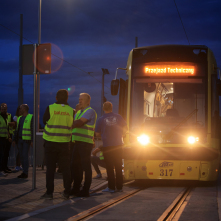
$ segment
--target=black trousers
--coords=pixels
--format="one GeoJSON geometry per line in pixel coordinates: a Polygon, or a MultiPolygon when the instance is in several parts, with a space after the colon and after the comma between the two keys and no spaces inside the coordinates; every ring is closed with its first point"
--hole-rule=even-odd
{"type": "Polygon", "coordinates": [[[97,174],[101,174],[101,172],[98,166],[100,166],[104,168],[106,168],[106,165],[103,159],[101,161],[100,157],[95,156],[91,156],[91,162],[94,168],[97,173],[97,174]]]}
{"type": "Polygon", "coordinates": [[[55,142],[45,141],[44,146],[45,154],[46,168],[47,166],[46,175],[46,183],[47,193],[50,194],[54,192],[54,176],[56,167],[56,163],[58,163],[62,171],[63,179],[63,184],[65,189],[64,192],[68,194],[69,194],[71,186],[71,181],[70,160],[70,143],[61,143],[55,142]]]}
{"type": "Polygon", "coordinates": [[[108,187],[113,190],[115,190],[115,186],[118,189],[122,189],[123,184],[122,167],[122,146],[113,146],[111,147],[103,147],[102,149],[106,166],[107,173],[108,179],[108,187]],[[115,180],[114,168],[115,168],[116,178],[115,180]]]}
{"type": "Polygon", "coordinates": [[[6,138],[4,137],[0,137],[0,171],[3,171],[5,169],[4,166],[4,156],[6,149],[6,138]]]}
{"type": "Polygon", "coordinates": [[[9,142],[9,139],[6,139],[6,143],[5,150],[3,158],[3,170],[6,170],[8,167],[8,162],[9,154],[11,146],[11,142],[9,142]]]}
{"type": "Polygon", "coordinates": [[[83,179],[83,171],[85,174],[85,181],[83,187],[83,191],[88,193],[91,185],[92,179],[91,157],[91,151],[93,147],[93,144],[88,143],[79,141],[75,141],[72,158],[72,166],[74,171],[73,173],[73,177],[74,183],[73,188],[75,191],[79,191],[80,189],[81,183],[83,179]]]}

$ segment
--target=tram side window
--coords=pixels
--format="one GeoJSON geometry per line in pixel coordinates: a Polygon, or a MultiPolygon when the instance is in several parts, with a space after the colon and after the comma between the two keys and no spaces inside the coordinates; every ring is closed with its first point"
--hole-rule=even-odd
{"type": "Polygon", "coordinates": [[[133,96],[132,100],[133,100],[132,106],[133,108],[132,115],[132,119],[134,120],[131,122],[136,124],[131,126],[136,126],[141,124],[143,123],[145,118],[144,111],[144,84],[140,83],[136,84],[136,82],[133,86],[133,96]]]}
{"type": "Polygon", "coordinates": [[[211,102],[212,106],[211,111],[212,111],[211,116],[212,114],[212,120],[211,124],[212,130],[212,135],[211,133],[212,138],[219,138],[220,136],[219,119],[219,97],[216,91],[217,90],[216,86],[217,87],[216,83],[217,77],[216,75],[212,75],[212,94],[211,98],[212,98],[211,102]]]}

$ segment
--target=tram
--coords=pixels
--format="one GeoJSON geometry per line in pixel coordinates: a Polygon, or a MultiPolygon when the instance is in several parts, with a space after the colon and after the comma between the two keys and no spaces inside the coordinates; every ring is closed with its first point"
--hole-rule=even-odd
{"type": "Polygon", "coordinates": [[[157,46],[141,47],[130,50],[126,68],[119,68],[117,69],[115,78],[111,83],[111,91],[112,95],[117,95],[119,90],[119,112],[127,122],[129,131],[124,139],[124,173],[125,179],[153,179],[213,181],[217,180],[220,160],[220,141],[221,133],[220,129],[219,104],[219,97],[221,94],[220,80],[218,78],[218,69],[215,58],[212,51],[207,46],[191,45],[159,45],[157,46]],[[117,79],[117,71],[120,69],[126,70],[128,80],[117,79]]]}

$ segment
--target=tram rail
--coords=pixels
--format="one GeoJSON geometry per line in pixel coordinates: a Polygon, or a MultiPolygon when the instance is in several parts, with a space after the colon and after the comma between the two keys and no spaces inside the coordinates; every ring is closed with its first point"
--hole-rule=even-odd
{"type": "Polygon", "coordinates": [[[87,210],[80,213],[74,216],[67,219],[66,221],[75,221],[84,220],[84,219],[96,214],[109,207],[113,206],[115,204],[123,202],[125,200],[126,200],[142,190],[144,189],[142,188],[137,189],[133,190],[128,193],[124,194],[113,199],[107,201],[99,205],[87,210]]]}
{"type": "MultiPolygon", "coordinates": [[[[121,203],[126,200],[133,196],[137,193],[147,188],[139,188],[134,190],[133,190],[128,193],[125,194],[112,199],[105,202],[99,205],[84,211],[74,216],[67,219],[66,221],[73,221],[86,220],[91,217],[105,210],[106,209],[116,205],[116,204],[121,203]]],[[[157,221],[169,221],[173,220],[173,219],[179,210],[185,200],[192,190],[194,188],[190,187],[186,187],[176,198],[172,203],[164,212],[157,221]]]]}
{"type": "Polygon", "coordinates": [[[186,199],[188,195],[189,195],[193,188],[192,187],[188,187],[184,189],[176,198],[173,202],[161,216],[157,221],[169,221],[173,220],[173,219],[183,203],[186,199]]]}

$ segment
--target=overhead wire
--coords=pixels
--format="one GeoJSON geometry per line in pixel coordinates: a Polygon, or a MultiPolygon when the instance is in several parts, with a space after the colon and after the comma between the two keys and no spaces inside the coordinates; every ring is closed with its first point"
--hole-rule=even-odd
{"type": "Polygon", "coordinates": [[[187,35],[184,25],[182,21],[181,15],[180,14],[175,0],[174,1],[174,3],[176,7],[180,20],[185,34],[188,42],[190,46],[190,42],[187,35]]]}
{"type": "MultiPolygon", "coordinates": [[[[89,76],[95,79],[97,82],[102,83],[102,82],[92,75],[89,73],[93,73],[91,72],[87,72],[80,68],[67,61],[62,58],[61,58],[58,56],[52,53],[50,54],[56,57],[66,63],[79,70],[87,74],[87,76],[89,76]]],[[[15,34],[19,36],[21,35],[19,34],[5,26],[1,24],[0,25],[1,26],[5,28],[15,34]]],[[[33,44],[35,43],[33,42],[28,39],[24,37],[23,38],[23,39],[33,44]]],[[[108,86],[104,85],[106,87],[109,89],[110,89],[108,86]]]]}

